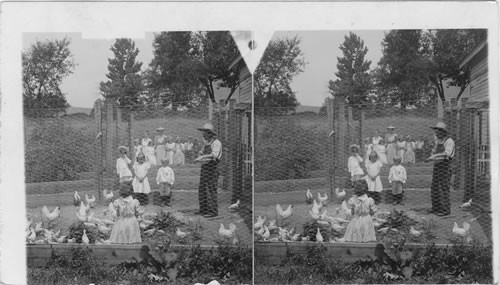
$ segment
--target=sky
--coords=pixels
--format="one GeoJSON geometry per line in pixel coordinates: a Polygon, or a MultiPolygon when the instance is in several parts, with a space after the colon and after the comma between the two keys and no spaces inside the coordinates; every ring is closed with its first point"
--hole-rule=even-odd
{"type": "MultiPolygon", "coordinates": [[[[73,73],[63,80],[61,89],[66,95],[68,103],[74,107],[91,108],[95,100],[99,98],[99,83],[107,80],[106,75],[107,71],[108,59],[114,57],[110,49],[116,39],[83,39],[81,33],[25,33],[23,37],[23,50],[27,49],[38,40],[70,38],[71,42],[70,48],[74,56],[74,60],[77,65],[73,73]]],[[[341,57],[342,53],[339,47],[344,42],[344,36],[348,35],[349,31],[301,31],[291,32],[275,32],[272,38],[292,37],[297,34],[302,40],[300,46],[303,52],[304,58],[307,63],[303,72],[293,79],[292,88],[296,93],[297,98],[300,104],[306,106],[321,106],[328,95],[328,82],[335,79],[337,57],[341,57]]],[[[375,31],[353,31],[362,38],[369,49],[365,59],[373,61],[369,68],[374,69],[381,56],[381,43],[384,36],[384,31],[379,30],[375,31]]],[[[152,51],[153,33],[145,33],[143,38],[134,38],[135,43],[140,52],[137,59],[143,63],[142,70],[146,70],[153,57],[152,51]]]]}

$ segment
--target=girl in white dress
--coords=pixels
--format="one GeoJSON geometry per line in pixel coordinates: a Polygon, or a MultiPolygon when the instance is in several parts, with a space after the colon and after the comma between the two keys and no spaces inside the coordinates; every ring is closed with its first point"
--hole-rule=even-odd
{"type": "Polygon", "coordinates": [[[386,164],[388,163],[387,158],[385,143],[384,139],[380,139],[378,144],[374,146],[374,150],[377,154],[379,159],[382,163],[382,164],[386,164]]]}
{"type": "Polygon", "coordinates": [[[405,163],[415,163],[415,154],[414,150],[416,146],[416,143],[412,141],[410,136],[407,136],[406,141],[406,146],[405,155],[404,159],[405,163]]]}
{"type": "Polygon", "coordinates": [[[120,198],[115,200],[113,204],[117,212],[118,219],[113,226],[110,236],[111,243],[125,244],[140,243],[142,242],[139,224],[137,220],[138,213],[139,201],[132,197],[132,187],[130,183],[120,185],[120,198]]]}
{"type": "Polygon", "coordinates": [[[175,142],[173,142],[171,137],[169,135],[167,138],[166,148],[167,154],[166,153],[167,159],[170,165],[173,165],[174,163],[175,146],[175,142]]]}
{"type": "Polygon", "coordinates": [[[150,166],[156,166],[157,164],[157,163],[154,146],[152,141],[150,141],[148,145],[145,149],[144,154],[146,158],[146,162],[150,164],[150,166]]]}
{"type": "Polygon", "coordinates": [[[398,137],[398,141],[396,142],[396,146],[397,152],[396,157],[397,157],[401,158],[403,163],[405,163],[404,159],[407,146],[406,146],[407,144],[403,136],[399,136],[401,137],[398,137]]]}
{"type": "Polygon", "coordinates": [[[181,142],[179,137],[177,137],[175,144],[174,163],[176,165],[185,165],[185,156],[183,150],[183,146],[181,142]]]}
{"type": "Polygon", "coordinates": [[[120,146],[118,149],[120,155],[116,162],[116,170],[119,177],[119,182],[121,183],[128,182],[132,181],[133,176],[131,171],[128,165],[132,162],[131,161],[127,156],[128,148],[124,146],[120,146]]]}
{"type": "Polygon", "coordinates": [[[383,165],[381,161],[379,160],[376,152],[372,152],[370,155],[369,160],[365,162],[365,166],[367,171],[367,175],[365,177],[368,187],[368,195],[374,199],[375,204],[379,204],[381,199],[380,196],[380,192],[382,192],[383,188],[380,177],[380,171],[383,165]]]}
{"type": "Polygon", "coordinates": [[[139,202],[146,205],[148,202],[148,195],[151,191],[150,186],[147,175],[150,167],[149,163],[145,162],[145,157],[142,155],[137,157],[137,163],[135,163],[133,168],[135,175],[134,179],[132,183],[134,192],[138,198],[139,202]]]}
{"type": "Polygon", "coordinates": [[[155,136],[154,140],[156,155],[156,160],[159,165],[163,159],[166,158],[166,148],[165,144],[166,140],[166,137],[164,133],[164,128],[159,127],[161,128],[157,128],[157,130],[158,134],[155,136]]]}
{"type": "Polygon", "coordinates": [[[149,142],[153,141],[150,139],[148,131],[145,131],[143,138],[141,140],[141,144],[142,148],[144,148],[148,146],[149,142]]]}
{"type": "Polygon", "coordinates": [[[363,161],[359,154],[359,146],[357,145],[351,145],[350,147],[351,155],[348,160],[348,170],[351,175],[351,182],[353,182],[363,177],[364,173],[362,167],[361,169],[361,164],[363,161]]]}
{"type": "Polygon", "coordinates": [[[349,209],[351,209],[353,217],[348,224],[344,237],[345,241],[350,242],[372,242],[376,241],[375,228],[372,217],[376,211],[374,200],[367,195],[368,186],[365,180],[359,180],[355,182],[354,191],[354,196],[350,198],[347,204],[349,209]]]}

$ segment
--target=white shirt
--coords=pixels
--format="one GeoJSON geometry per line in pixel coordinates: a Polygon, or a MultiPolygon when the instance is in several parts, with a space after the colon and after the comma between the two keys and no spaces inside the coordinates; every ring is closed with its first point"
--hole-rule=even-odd
{"type": "Polygon", "coordinates": [[[130,176],[131,178],[132,174],[128,166],[131,162],[131,160],[127,157],[123,158],[121,157],[117,159],[116,166],[117,174],[118,174],[120,178],[130,176]]]}
{"type": "Polygon", "coordinates": [[[222,155],[222,146],[221,142],[217,139],[215,139],[215,140],[211,142],[211,146],[212,154],[215,160],[216,159],[220,159],[222,155]]]}
{"type": "Polygon", "coordinates": [[[351,176],[358,175],[364,175],[364,173],[362,169],[360,164],[363,160],[358,154],[356,157],[352,156],[349,157],[348,162],[348,171],[350,172],[351,176]]]}
{"type": "Polygon", "coordinates": [[[175,178],[174,174],[173,169],[168,166],[164,167],[163,166],[158,169],[156,180],[158,184],[166,182],[171,184],[172,185],[174,184],[175,178]]]}
{"type": "MultiPolygon", "coordinates": [[[[453,158],[455,153],[455,144],[453,140],[449,137],[447,137],[446,139],[445,137],[444,145],[445,151],[444,151],[448,159],[449,158],[453,158]]],[[[434,154],[436,151],[437,145],[438,143],[442,143],[442,141],[437,140],[433,152],[434,154]]]]}
{"type": "Polygon", "coordinates": [[[404,183],[406,183],[407,177],[406,173],[406,169],[401,165],[393,165],[390,169],[389,176],[388,178],[390,183],[391,183],[394,181],[398,181],[404,183]]]}

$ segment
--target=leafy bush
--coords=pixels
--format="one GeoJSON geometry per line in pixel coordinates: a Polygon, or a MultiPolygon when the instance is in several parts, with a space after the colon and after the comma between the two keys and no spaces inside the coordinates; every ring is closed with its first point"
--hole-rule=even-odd
{"type": "Polygon", "coordinates": [[[31,135],[27,140],[25,149],[26,183],[39,182],[74,180],[78,178],[78,173],[92,170],[93,156],[93,139],[89,131],[87,134],[84,129],[78,131],[57,118],[52,121],[46,121],[36,127],[31,135]]]}
{"type": "Polygon", "coordinates": [[[309,241],[316,241],[317,229],[319,228],[324,241],[326,242],[335,237],[341,237],[341,234],[340,234],[336,232],[329,226],[321,224],[316,220],[311,220],[313,221],[307,221],[303,226],[303,232],[301,236],[304,237],[304,236],[309,237],[309,241]]]}
{"type": "Polygon", "coordinates": [[[90,244],[95,244],[96,240],[99,239],[108,240],[109,236],[105,234],[98,231],[97,229],[98,228],[85,226],[85,224],[84,223],[79,221],[74,223],[70,225],[68,238],[72,239],[75,238],[75,242],[80,243],[82,243],[83,230],[85,229],[86,230],[86,234],[89,239],[90,244]]]}
{"type": "Polygon", "coordinates": [[[262,120],[263,129],[260,131],[257,143],[259,147],[255,149],[255,164],[259,166],[255,168],[256,181],[295,179],[301,179],[310,177],[310,171],[317,170],[322,168],[323,159],[326,149],[326,145],[321,143],[325,141],[324,135],[312,129],[308,129],[300,125],[292,119],[278,117],[269,119],[270,121],[267,125],[262,120]]]}

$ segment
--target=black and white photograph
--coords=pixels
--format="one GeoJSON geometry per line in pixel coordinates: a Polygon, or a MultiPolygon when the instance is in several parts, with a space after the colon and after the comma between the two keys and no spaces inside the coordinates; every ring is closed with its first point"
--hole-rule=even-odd
{"type": "Polygon", "coordinates": [[[109,285],[158,284],[201,285],[310,284],[497,284],[500,280],[500,195],[497,189],[500,157],[498,120],[499,98],[499,57],[498,2],[484,1],[284,2],[212,1],[137,2],[1,2],[0,30],[0,284],[109,285]]]}
{"type": "Polygon", "coordinates": [[[120,284],[125,280],[131,284],[168,281],[183,284],[206,281],[212,277],[229,282],[250,282],[252,277],[251,194],[251,77],[229,31],[190,32],[169,32],[147,33],[143,39],[122,38],[106,40],[83,39],[81,34],[50,34],[32,33],[24,35],[22,56],[26,197],[26,236],[29,284],[67,284],[71,281],[105,284],[120,284]]]}
{"type": "Polygon", "coordinates": [[[275,32],[255,73],[255,264],[255,284],[408,283],[473,283],[488,284],[493,282],[490,180],[490,163],[488,43],[486,29],[440,29],[432,30],[326,31],[275,32]]]}

